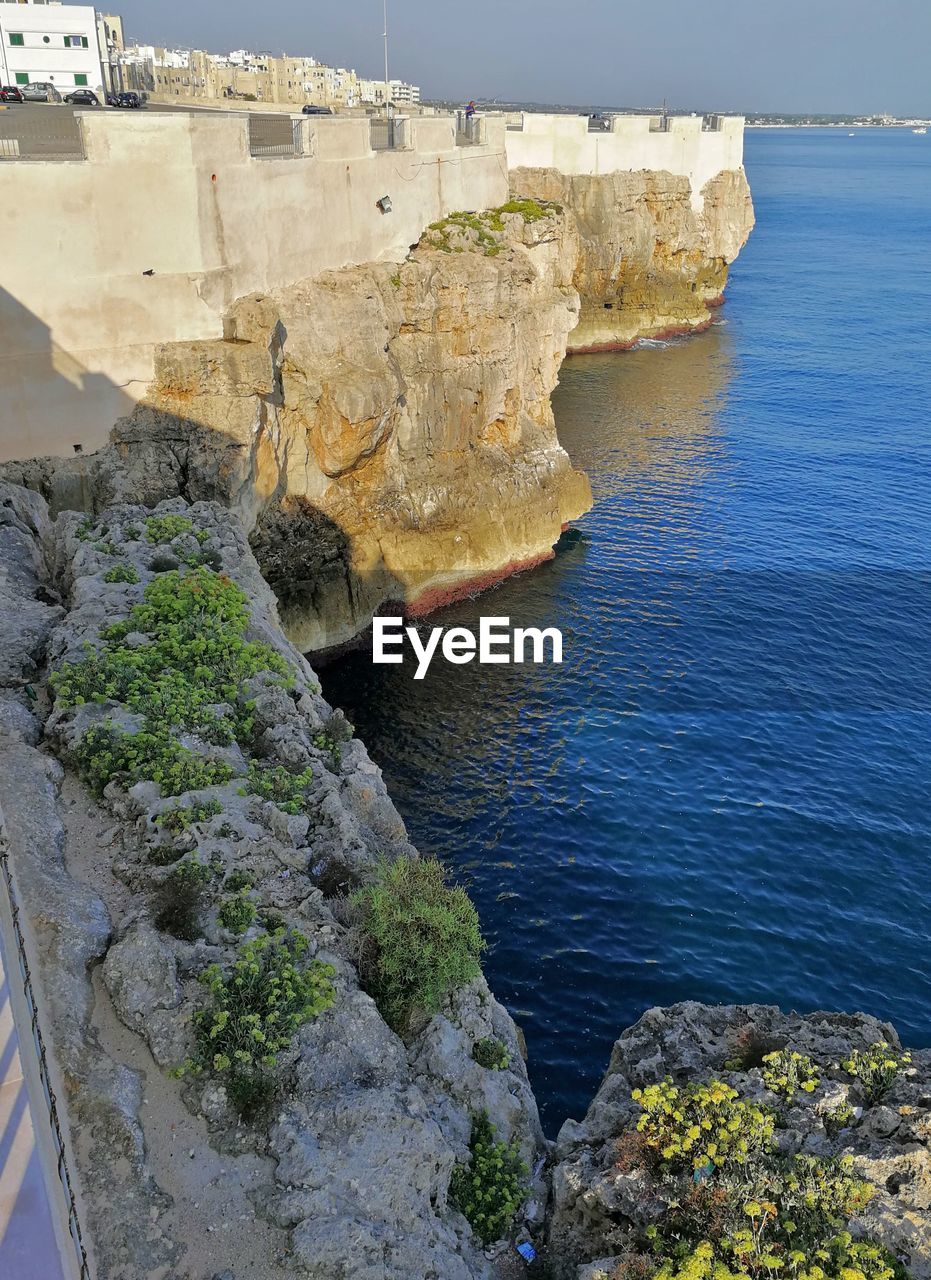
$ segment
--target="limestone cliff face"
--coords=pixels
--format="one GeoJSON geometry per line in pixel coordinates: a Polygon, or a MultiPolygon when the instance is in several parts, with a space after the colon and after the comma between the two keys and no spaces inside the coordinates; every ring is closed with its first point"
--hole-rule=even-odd
{"type": "Polygon", "coordinates": [[[698,331],[711,323],[711,309],[722,301],[729,266],[746,242],[755,222],[750,192],[744,170],[723,171],[708,182],[695,202],[688,177],[653,171],[619,172],[597,176],[570,176],[551,169],[520,169],[511,171],[511,188],[516,195],[558,202],[570,211],[577,226],[579,250],[571,278],[581,297],[580,323],[569,339],[570,352],[625,348],[640,338],[698,331]]]}
{"type": "Polygon", "coordinates": [[[226,340],[168,345],[158,353],[156,380],[146,401],[116,428],[98,486],[108,498],[154,501],[177,494],[227,502],[244,520],[263,571],[279,598],[283,626],[304,652],[342,643],[367,626],[375,610],[396,601],[413,615],[549,557],[564,525],[588,509],[591,489],[558,444],[549,400],[579,308],[571,273],[578,254],[573,221],[554,211],[527,222],[519,212],[492,217],[489,225],[452,224],[428,233],[403,265],[373,264],[326,273],[275,295],[240,299],[226,319],[226,340]]]}

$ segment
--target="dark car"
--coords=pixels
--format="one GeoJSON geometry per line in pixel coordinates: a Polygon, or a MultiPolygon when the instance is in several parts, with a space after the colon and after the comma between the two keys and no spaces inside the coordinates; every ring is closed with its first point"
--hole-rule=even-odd
{"type": "Polygon", "coordinates": [[[302,108],[302,113],[309,115],[331,115],[332,111],[330,107],[309,104],[305,104],[302,108]]]}
{"type": "Polygon", "coordinates": [[[22,92],[18,86],[13,86],[5,85],[0,87],[0,101],[5,102],[17,102],[22,103],[24,100],[22,92]]]}
{"type": "Polygon", "coordinates": [[[121,108],[142,108],[142,99],[138,93],[134,91],[124,91],[117,95],[116,105],[121,108]]]}
{"type": "Polygon", "coordinates": [[[96,94],[91,89],[80,88],[65,96],[64,101],[69,104],[92,107],[100,107],[100,102],[96,94]]]}

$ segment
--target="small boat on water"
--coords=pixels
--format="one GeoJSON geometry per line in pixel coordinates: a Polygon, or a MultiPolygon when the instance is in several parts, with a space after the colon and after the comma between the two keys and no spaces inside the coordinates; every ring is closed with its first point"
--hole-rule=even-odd
{"type": "Polygon", "coordinates": [[[927,134],[927,129],[928,128],[924,127],[913,128],[912,132],[917,135],[923,135],[927,134]]]}

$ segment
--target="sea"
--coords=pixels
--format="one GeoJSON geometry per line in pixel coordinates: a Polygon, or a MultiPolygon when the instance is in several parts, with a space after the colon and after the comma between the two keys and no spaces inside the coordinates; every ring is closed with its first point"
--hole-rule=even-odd
{"type": "Polygon", "coordinates": [[[413,680],[414,664],[373,666],[369,649],[350,654],[323,670],[324,691],[355,723],[422,853],[437,855],[473,896],[488,943],[484,966],[492,988],[526,1032],[530,1073],[548,1133],[585,1112],[619,1034],[649,1007],[683,1001],[774,1003],[791,1010],[863,1010],[890,1020],[908,1045],[931,1046],[931,137],[898,129],[748,130],[745,159],[758,225],[731,271],[726,304],[703,336],[566,360],[554,401],[559,440],[592,481],[595,506],[562,538],[553,561],[429,618],[423,626],[476,626],[481,614],[564,630],[562,665],[454,666],[435,660],[425,680],[413,680]]]}

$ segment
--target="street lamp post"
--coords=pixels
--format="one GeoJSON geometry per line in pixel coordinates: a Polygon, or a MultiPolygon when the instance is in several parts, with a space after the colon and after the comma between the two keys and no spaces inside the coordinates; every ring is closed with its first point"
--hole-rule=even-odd
{"type": "Polygon", "coordinates": [[[384,34],[383,32],[384,46],[385,84],[385,92],[386,114],[390,119],[390,94],[389,71],[388,32],[388,9],[387,0],[383,0],[384,12],[384,34]]]}

